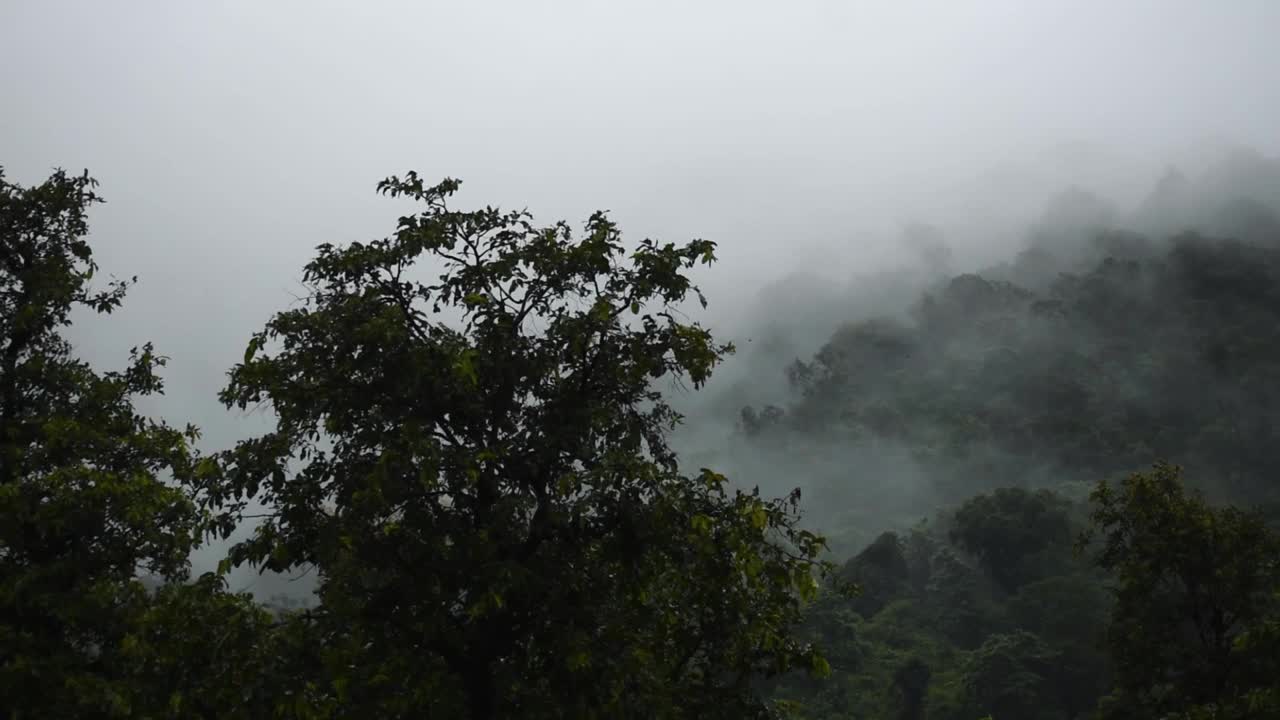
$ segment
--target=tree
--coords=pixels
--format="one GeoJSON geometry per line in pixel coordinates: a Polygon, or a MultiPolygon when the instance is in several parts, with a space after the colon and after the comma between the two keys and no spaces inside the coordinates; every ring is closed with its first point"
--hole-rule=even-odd
{"type": "Polygon", "coordinates": [[[1014,592],[1023,584],[1061,568],[1062,556],[1069,555],[1071,532],[1068,504],[1061,498],[1046,490],[1033,492],[1020,488],[999,488],[988,494],[983,494],[966,501],[954,514],[955,525],[950,537],[956,544],[979,558],[994,580],[1007,592],[1014,592]]]}
{"type": "Polygon", "coordinates": [[[1055,691],[1055,705],[1064,709],[1069,717],[1078,717],[1095,706],[1098,699],[1110,690],[1111,680],[1103,635],[1109,608],[1108,597],[1100,579],[1092,574],[1077,573],[1050,577],[1023,585],[1005,607],[1008,618],[1016,628],[1032,633],[1043,640],[1057,655],[1057,665],[1047,678],[1055,691]]]}
{"type": "Polygon", "coordinates": [[[1116,601],[1107,632],[1116,667],[1117,697],[1112,701],[1115,716],[1132,716],[1135,707],[1160,715],[1211,706],[1219,709],[1218,717],[1257,717],[1242,709],[1266,691],[1280,671],[1274,638],[1280,571],[1280,539],[1259,515],[1230,507],[1216,508],[1182,487],[1181,469],[1161,462],[1148,473],[1134,473],[1116,485],[1102,481],[1092,493],[1094,531],[1098,535],[1095,562],[1113,574],[1116,601]]]}
{"type": "Polygon", "coordinates": [[[136,350],[125,370],[100,373],[74,355],[62,333],[76,308],[107,314],[120,306],[128,283],[114,281],[101,291],[90,287],[96,268],[86,236],[88,207],[99,201],[92,178],[56,172],[45,182],[30,188],[8,183],[0,172],[0,426],[0,700],[10,717],[132,717],[138,714],[123,644],[147,610],[150,596],[136,577],[140,571],[168,581],[186,578],[188,555],[197,536],[197,509],[185,493],[161,480],[166,473],[182,477],[192,465],[187,442],[196,436],[141,417],[134,410],[131,398],[162,391],[155,370],[165,362],[148,344],[136,350]]]}
{"type": "Polygon", "coordinates": [[[870,617],[907,590],[910,580],[910,570],[903,549],[903,544],[896,532],[885,532],[876,538],[870,545],[844,565],[841,572],[842,576],[856,584],[860,591],[851,606],[865,617],[870,617]]]}
{"type": "Polygon", "coordinates": [[[246,594],[227,593],[225,577],[207,572],[189,583],[169,583],[157,588],[146,609],[120,643],[119,668],[132,692],[133,717],[254,719],[270,716],[271,710],[297,690],[297,682],[305,675],[311,650],[298,626],[300,617],[275,617],[246,594]]]}
{"type": "Polygon", "coordinates": [[[924,717],[925,701],[931,674],[929,666],[918,658],[913,657],[894,671],[892,687],[899,699],[898,719],[903,720],[919,720],[924,717]]]}
{"type": "Polygon", "coordinates": [[[424,204],[422,213],[401,218],[393,237],[343,248],[323,244],[303,276],[311,291],[301,306],[278,314],[252,340],[221,398],[231,407],[272,406],[275,430],[237,445],[216,470],[204,467],[202,485],[228,531],[249,498],[258,497],[273,510],[249,539],[234,546],[228,560],[276,570],[313,565],[320,575],[319,601],[309,627],[325,657],[326,675],[308,712],[346,716],[577,717],[736,717],[764,710],[752,683],[800,664],[823,672],[826,661],[790,633],[804,601],[816,594],[823,540],[796,527],[798,493],[778,501],[728,489],[726,478],[709,470],[684,476],[665,436],[680,419],[663,399],[657,381],[704,383],[728,347],[697,325],[681,321],[676,305],[699,292],[684,271],[714,259],[714,243],[697,240],[682,246],[644,241],[627,254],[616,226],[602,213],[592,215],[579,239],[565,223],[537,229],[526,212],[456,211],[446,203],[460,185],[451,179],[429,188],[413,173],[381,182],[380,192],[424,204]],[[424,281],[414,265],[424,254],[443,264],[443,275],[424,281]]]}
{"type": "Polygon", "coordinates": [[[1056,663],[1054,652],[1036,636],[1024,631],[1015,631],[1008,634],[991,635],[981,646],[970,654],[964,665],[963,687],[975,715],[979,712],[989,712],[992,717],[1043,719],[1066,717],[1055,705],[1049,677],[1056,663]]]}

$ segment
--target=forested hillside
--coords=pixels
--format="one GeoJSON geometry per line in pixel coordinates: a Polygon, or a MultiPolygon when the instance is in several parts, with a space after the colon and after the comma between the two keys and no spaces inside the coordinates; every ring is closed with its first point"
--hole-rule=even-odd
{"type": "MultiPolygon", "coordinates": [[[[797,360],[784,369],[793,397],[785,406],[746,407],[741,414],[742,430],[764,444],[825,438],[836,442],[878,441],[900,444],[931,469],[940,490],[956,501],[975,490],[1045,479],[1049,482],[1087,480],[1148,465],[1156,457],[1178,461],[1224,500],[1265,503],[1280,499],[1266,475],[1275,463],[1276,378],[1280,377],[1280,231],[1273,211],[1239,219],[1241,237],[1206,235],[1189,219],[1184,229],[1164,237],[1127,230],[1114,210],[1079,190],[1054,198],[1041,223],[1028,234],[1028,247],[1003,266],[942,279],[901,314],[842,326],[812,358],[797,360]]],[[[1141,227],[1152,208],[1175,203],[1167,182],[1161,182],[1133,222],[1141,227]]],[[[1225,208],[1257,200],[1234,198],[1225,208]]],[[[1280,186],[1280,168],[1268,167],[1280,186]]]]}
{"type": "MultiPolygon", "coordinates": [[[[1191,182],[1172,170],[1134,213],[1120,213],[1078,189],[1056,197],[1016,258],[998,267],[941,279],[902,315],[858,321],[839,328],[815,355],[786,366],[789,402],[742,409],[739,425],[747,453],[786,459],[856,447],[851,458],[890,451],[910,460],[913,506],[924,519],[871,529],[868,512],[844,527],[846,535],[875,538],[845,563],[843,573],[863,588],[856,600],[825,599],[809,614],[808,632],[829,651],[835,675],[831,683],[785,683],[778,695],[797,702],[801,717],[1002,718],[1163,717],[1275,717],[1274,644],[1277,582],[1274,531],[1280,515],[1277,382],[1280,378],[1280,234],[1275,211],[1280,165],[1236,157],[1192,193],[1191,182]],[[1172,234],[1140,233],[1130,227],[1156,228],[1172,234]],[[1235,231],[1214,236],[1196,228],[1235,231]],[[1261,511],[1244,516],[1230,506],[1261,511]]],[[[884,493],[903,475],[893,468],[849,464],[843,478],[830,473],[816,491],[825,498],[884,493]]]]}

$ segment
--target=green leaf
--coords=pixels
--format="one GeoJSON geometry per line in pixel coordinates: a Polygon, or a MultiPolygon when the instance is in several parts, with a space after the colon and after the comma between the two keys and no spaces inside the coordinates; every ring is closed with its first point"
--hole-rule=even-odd
{"type": "Polygon", "coordinates": [[[588,652],[584,650],[577,650],[570,655],[567,660],[567,666],[572,670],[580,670],[590,666],[590,656],[588,652]]]}
{"type": "Polygon", "coordinates": [[[711,518],[703,514],[696,514],[690,518],[690,524],[692,529],[700,534],[709,534],[712,524],[711,518]]]}
{"type": "Polygon", "coordinates": [[[830,677],[832,670],[830,664],[825,658],[818,654],[813,654],[811,662],[811,669],[814,676],[821,678],[826,678],[830,677]]]}
{"type": "Polygon", "coordinates": [[[252,361],[255,355],[262,345],[262,340],[260,336],[256,336],[251,339],[246,348],[243,358],[243,363],[247,365],[252,361]]]}
{"type": "Polygon", "coordinates": [[[475,356],[475,350],[467,350],[459,354],[454,367],[456,372],[472,386],[477,386],[479,381],[478,375],[475,369],[473,360],[475,356]]]}

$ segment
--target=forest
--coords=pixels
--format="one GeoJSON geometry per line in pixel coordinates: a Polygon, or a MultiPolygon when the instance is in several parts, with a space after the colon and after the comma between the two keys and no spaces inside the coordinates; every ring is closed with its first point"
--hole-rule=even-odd
{"type": "Polygon", "coordinates": [[[710,302],[692,278],[717,260],[716,243],[626,239],[608,214],[539,226],[529,212],[453,206],[459,180],[430,184],[413,172],[381,181],[377,192],[413,206],[383,239],[320,245],[302,272],[306,293],[250,335],[217,396],[230,412],[268,412],[269,428],[226,449],[201,450],[199,428],[172,426],[137,410],[138,399],[163,392],[164,351],[142,339],[121,369],[103,370],[79,356],[67,329],[127,308],[132,279],[102,279],[89,240],[98,187],[90,175],[58,171],[34,186],[0,181],[0,703],[7,718],[750,718],[930,720],[1228,719],[1280,717],[1280,385],[1280,160],[1241,151],[1198,178],[1169,169],[1137,208],[1122,208],[1076,187],[1055,195],[1005,263],[959,270],[943,229],[912,224],[903,239],[922,258],[912,278],[891,280],[901,306],[852,298],[821,310],[838,321],[815,352],[799,355],[785,319],[761,323],[752,344],[729,343],[692,318],[710,302]],[[230,572],[311,572],[314,596],[273,603],[231,588],[230,572]],[[708,414],[734,426],[718,468],[682,432],[708,414]],[[711,382],[732,356],[786,389],[762,403],[758,376],[711,382]],[[193,573],[191,552],[211,544],[228,548],[216,572],[193,573]],[[852,489],[855,476],[889,496],[909,468],[913,491],[892,502],[852,489]],[[764,491],[732,466],[775,475],[787,491],[764,491]]]}

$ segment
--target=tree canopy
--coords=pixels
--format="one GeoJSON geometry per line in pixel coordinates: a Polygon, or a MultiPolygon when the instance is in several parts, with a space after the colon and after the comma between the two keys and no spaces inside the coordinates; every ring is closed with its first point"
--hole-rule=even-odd
{"type": "Polygon", "coordinates": [[[1118,484],[1100,483],[1093,493],[1093,520],[1098,534],[1097,563],[1114,576],[1116,604],[1107,633],[1117,667],[1116,717],[1131,716],[1137,707],[1148,713],[1165,714],[1213,705],[1222,717],[1252,717],[1260,710],[1249,705],[1259,691],[1276,685],[1280,664],[1273,641],[1256,643],[1280,617],[1276,594],[1280,589],[1280,538],[1260,515],[1231,508],[1214,508],[1182,486],[1180,468],[1161,462],[1148,473],[1133,473],[1118,484]]]}
{"type": "Polygon", "coordinates": [[[765,708],[752,683],[798,665],[821,672],[825,663],[815,649],[790,636],[804,601],[817,593],[822,539],[795,526],[798,496],[772,500],[728,488],[724,477],[710,470],[683,475],[666,438],[678,419],[655,383],[686,380],[699,387],[726,351],[703,327],[683,321],[675,305],[698,293],[685,271],[714,259],[713,243],[661,244],[646,239],[628,253],[616,226],[603,214],[592,215],[579,238],[566,223],[536,228],[526,212],[456,211],[447,202],[460,185],[451,179],[430,187],[413,174],[381,183],[381,192],[419,202],[422,212],[401,218],[394,236],[373,242],[323,246],[304,274],[309,293],[300,307],[280,312],[252,340],[221,398],[230,406],[246,408],[267,402],[277,418],[274,430],[240,445],[203,469],[202,489],[230,530],[247,500],[256,499],[272,510],[251,538],[232,547],[230,561],[278,570],[312,566],[320,574],[319,605],[306,625],[325,669],[308,711],[320,716],[603,717],[739,717],[765,708]],[[429,280],[415,264],[426,255],[440,261],[444,273],[429,280]],[[450,309],[461,319],[451,325],[437,315],[450,309]]]}
{"type": "Polygon", "coordinates": [[[120,307],[129,283],[115,280],[96,290],[91,284],[97,268],[85,236],[88,209],[99,201],[92,178],[57,172],[39,186],[23,187],[0,179],[0,436],[0,695],[15,717],[132,717],[137,708],[125,676],[131,663],[123,656],[125,639],[146,611],[149,596],[137,577],[139,570],[166,580],[182,580],[188,572],[187,557],[198,537],[198,510],[186,494],[165,482],[165,476],[182,476],[190,470],[192,429],[178,430],[137,414],[131,398],[161,391],[162,385],[154,370],[165,362],[148,344],[136,349],[124,370],[101,373],[76,356],[62,332],[78,309],[107,314],[120,307]]]}

